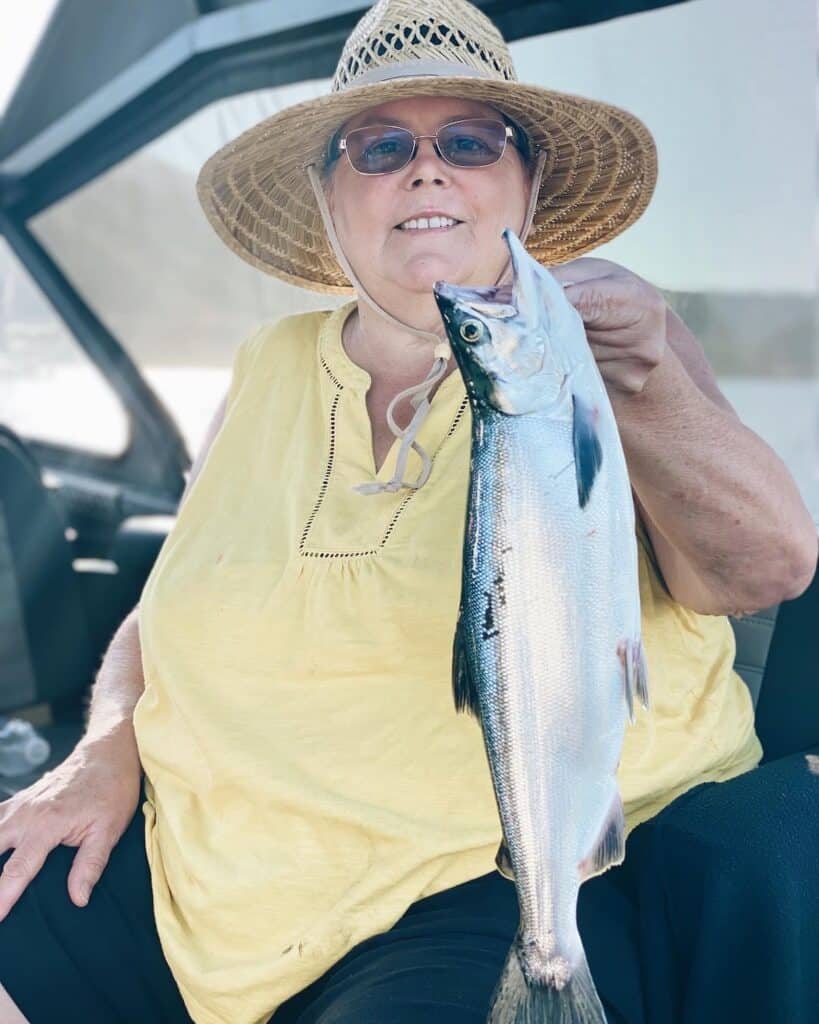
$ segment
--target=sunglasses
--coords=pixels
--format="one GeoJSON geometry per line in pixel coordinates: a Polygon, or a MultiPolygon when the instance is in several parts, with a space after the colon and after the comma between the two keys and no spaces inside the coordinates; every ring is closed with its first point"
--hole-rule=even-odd
{"type": "Polygon", "coordinates": [[[469,118],[442,125],[434,135],[416,135],[406,128],[383,124],[377,124],[353,129],[338,141],[338,151],[345,152],[354,170],[365,175],[380,175],[395,172],[407,166],[415,156],[419,140],[431,138],[437,155],[451,165],[463,168],[486,167],[499,161],[504,153],[508,140],[515,137],[513,129],[503,122],[489,118],[469,118]]]}

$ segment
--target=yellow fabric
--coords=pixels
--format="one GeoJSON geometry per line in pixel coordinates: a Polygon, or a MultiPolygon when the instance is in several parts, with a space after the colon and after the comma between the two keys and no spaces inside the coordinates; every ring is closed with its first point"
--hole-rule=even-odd
{"type": "MultiPolygon", "coordinates": [[[[351,488],[373,474],[371,438],[365,403],[369,376],[346,357],[340,338],[351,303],[337,311],[298,315],[262,329],[240,346],[223,426],[147,581],[141,602],[140,625],[146,688],[134,715],[148,798],[143,806],[157,924],[163,950],[196,1024],[259,1023],[364,938],[390,928],[413,901],[491,871],[501,833],[479,725],[454,710],[450,678],[451,647],[458,602],[469,453],[469,416],[462,379],[455,371],[440,386],[417,439],[433,457],[432,476],[420,492],[360,496],[351,488]]],[[[654,814],[680,792],[706,779],[725,779],[753,767],[761,756],[748,689],[732,670],[733,635],[727,618],[699,616],[671,602],[659,583],[641,536],[640,587],[653,708],[629,730],[619,775],[630,827],[654,814]]],[[[377,476],[387,480],[393,471],[398,442],[377,476]]],[[[408,477],[421,467],[413,452],[408,477]]]]}

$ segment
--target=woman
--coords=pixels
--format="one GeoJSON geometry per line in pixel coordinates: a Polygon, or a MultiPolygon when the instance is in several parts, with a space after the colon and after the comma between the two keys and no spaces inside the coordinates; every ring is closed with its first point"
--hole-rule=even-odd
{"type": "MultiPolygon", "coordinates": [[[[0,1021],[38,1023],[59,1013],[85,1020],[344,1022],[482,1021],[518,920],[514,886],[493,870],[500,830],[479,727],[453,710],[448,663],[458,595],[470,432],[463,383],[449,361],[430,287],[436,279],[479,285],[496,281],[506,270],[501,230],[511,224],[544,261],[568,260],[622,231],[647,205],[656,174],[651,139],[636,119],[612,107],[516,84],[504,43],[486,18],[462,0],[436,2],[423,31],[403,0],[386,0],[367,13],[344,47],[333,96],[281,112],[211,158],[199,179],[200,197],[218,232],[235,251],[268,273],[330,291],[354,285],[360,302],[267,325],[239,347],[231,388],[139,606],[113,643],[96,686],[88,735],[64,765],[2,808],[0,847],[8,850],[0,883],[0,1021]],[[65,889],[70,857],[58,844],[80,846],[65,889]]],[[[640,504],[640,585],[654,707],[629,730],[619,776],[631,835],[625,864],[584,885],[578,914],[590,964],[610,1021],[722,1020],[731,953],[708,957],[725,938],[709,915],[745,869],[720,873],[727,850],[765,879],[771,836],[731,804],[731,792],[765,784],[748,691],[730,668],[734,647],[725,611],[762,606],[805,588],[816,539],[785,467],[731,414],[694,342],[648,283],[605,261],[586,259],[554,267],[580,311],[611,393],[640,504]],[[749,539],[771,555],[762,569],[733,579],[707,570],[715,551],[734,570],[749,539]],[[738,497],[734,472],[760,483],[757,494],[738,497]],[[731,509],[739,539],[716,527],[731,509]],[[691,426],[682,442],[669,429],[682,418],[691,426]],[[662,916],[672,899],[685,904],[671,921],[662,916]],[[702,472],[712,486],[691,488],[702,472]]],[[[797,1010],[809,987],[777,959],[791,934],[768,917],[767,954],[781,973],[759,972],[751,1011],[787,993],[797,1010]]],[[[726,991],[734,1006],[746,998],[732,977],[726,991]]],[[[800,777],[793,800],[810,796],[800,777]]],[[[806,918],[802,941],[817,938],[806,918]]],[[[816,825],[805,823],[805,849],[816,825]]]]}

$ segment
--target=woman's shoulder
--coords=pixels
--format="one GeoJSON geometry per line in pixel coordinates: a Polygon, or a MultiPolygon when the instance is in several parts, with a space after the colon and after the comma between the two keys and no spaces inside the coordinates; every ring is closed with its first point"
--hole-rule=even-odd
{"type": "Polygon", "coordinates": [[[252,372],[254,376],[261,375],[267,371],[279,373],[288,368],[302,373],[314,359],[317,346],[322,331],[334,315],[340,311],[330,308],[297,313],[263,323],[256,328],[239,344],[234,360],[234,376],[240,377],[252,372]]]}
{"type": "Polygon", "coordinates": [[[308,343],[315,343],[322,328],[335,311],[334,309],[322,309],[291,314],[262,324],[241,343],[240,347],[248,356],[263,357],[265,353],[275,350],[277,355],[282,356],[288,349],[297,354],[303,353],[308,343]]]}
{"type": "Polygon", "coordinates": [[[271,378],[288,379],[304,378],[315,359],[316,347],[321,330],[333,313],[332,308],[292,314],[263,323],[250,332],[239,344],[234,356],[231,382],[227,399],[227,410],[231,409],[240,393],[244,391],[246,385],[252,390],[268,386],[271,378]]]}

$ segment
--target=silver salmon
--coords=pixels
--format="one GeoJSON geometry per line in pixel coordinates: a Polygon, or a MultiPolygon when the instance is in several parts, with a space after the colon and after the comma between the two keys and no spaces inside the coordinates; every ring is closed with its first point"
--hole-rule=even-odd
{"type": "Polygon", "coordinates": [[[647,675],[642,647],[635,513],[627,467],[612,408],[580,317],[555,278],[529,255],[509,228],[502,234],[512,256],[512,286],[472,289],[436,282],[434,293],[468,394],[472,413],[471,461],[464,541],[461,602],[453,651],[453,683],[456,708],[476,714],[481,724],[504,837],[497,856],[498,870],[515,881],[520,909],[520,924],[489,1007],[489,1024],[605,1024],[605,1015],[591,976],[575,918],[580,884],[624,859],[624,814],[616,777],[627,720],[633,721],[635,697],[648,707],[647,675]]]}

